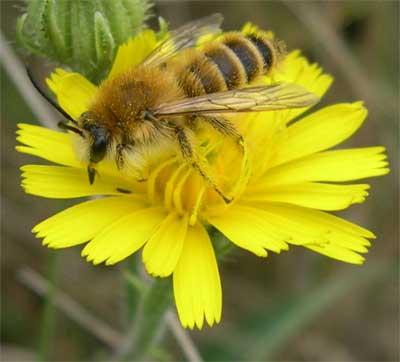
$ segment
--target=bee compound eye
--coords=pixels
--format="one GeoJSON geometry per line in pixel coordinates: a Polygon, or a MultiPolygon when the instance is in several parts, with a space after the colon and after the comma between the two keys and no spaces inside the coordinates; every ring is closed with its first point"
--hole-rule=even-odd
{"type": "Polygon", "coordinates": [[[96,163],[102,160],[105,156],[107,148],[107,139],[103,138],[96,138],[91,147],[91,152],[90,159],[91,161],[96,163]]]}
{"type": "Polygon", "coordinates": [[[90,131],[93,139],[93,142],[91,146],[90,153],[90,161],[96,163],[100,161],[105,157],[109,141],[109,136],[108,132],[105,128],[101,127],[92,127],[90,131]]]}

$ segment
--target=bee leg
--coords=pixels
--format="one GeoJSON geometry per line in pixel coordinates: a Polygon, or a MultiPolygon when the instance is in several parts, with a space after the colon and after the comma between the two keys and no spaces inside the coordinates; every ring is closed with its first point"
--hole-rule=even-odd
{"type": "Polygon", "coordinates": [[[67,130],[71,131],[81,136],[82,137],[84,137],[83,132],[81,130],[76,127],[70,125],[65,121],[60,121],[59,123],[58,121],[58,126],[60,129],[67,130]]]}
{"type": "MultiPolygon", "coordinates": [[[[127,150],[131,149],[132,145],[132,144],[125,143],[121,143],[116,146],[116,164],[118,169],[120,170],[124,167],[125,163],[124,154],[123,154],[125,150],[127,150]]],[[[143,182],[147,181],[147,177],[143,176],[143,174],[137,170],[135,170],[135,177],[137,182],[143,182]]]]}
{"type": "MultiPolygon", "coordinates": [[[[117,165],[118,170],[122,170],[124,168],[125,164],[125,159],[124,152],[127,150],[132,150],[133,148],[132,149],[133,144],[127,143],[121,143],[117,145],[116,149],[116,153],[115,162],[117,165]]],[[[134,176],[137,182],[143,182],[147,181],[147,177],[143,175],[141,171],[134,169],[134,176]]]]}
{"type": "Polygon", "coordinates": [[[223,199],[227,203],[231,203],[232,199],[224,194],[213,181],[205,170],[202,166],[200,162],[195,155],[193,146],[189,139],[187,134],[184,129],[180,127],[176,127],[175,130],[183,157],[190,163],[211,186],[223,199]]]}
{"type": "Polygon", "coordinates": [[[124,165],[124,161],[123,152],[126,146],[125,144],[118,144],[116,147],[116,164],[118,169],[120,170],[122,169],[124,165]]]}
{"type": "Polygon", "coordinates": [[[244,141],[242,136],[231,122],[223,118],[217,117],[206,116],[202,116],[207,123],[209,124],[217,131],[221,134],[228,137],[232,138],[239,146],[241,150],[242,155],[243,154],[245,153],[244,146],[244,141]]]}

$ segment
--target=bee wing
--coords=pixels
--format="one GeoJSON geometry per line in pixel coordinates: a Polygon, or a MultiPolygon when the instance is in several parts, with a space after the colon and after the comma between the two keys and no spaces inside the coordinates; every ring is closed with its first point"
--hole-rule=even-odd
{"type": "Polygon", "coordinates": [[[186,98],[178,101],[160,105],[154,112],[155,115],[171,115],[196,113],[201,114],[216,113],[255,112],[307,107],[315,104],[320,100],[317,96],[298,85],[290,83],[276,83],[276,84],[261,86],[256,86],[233,90],[208,94],[191,98],[186,98]]]}
{"type": "Polygon", "coordinates": [[[207,34],[217,34],[221,31],[220,26],[223,20],[223,15],[216,13],[211,15],[188,23],[170,33],[170,37],[155,48],[146,58],[143,62],[144,65],[158,66],[170,58],[176,55],[177,52],[195,46],[200,37],[207,34]]]}

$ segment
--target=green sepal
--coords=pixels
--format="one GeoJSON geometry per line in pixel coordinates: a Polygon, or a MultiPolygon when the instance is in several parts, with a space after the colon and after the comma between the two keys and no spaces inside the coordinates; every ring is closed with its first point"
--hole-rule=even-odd
{"type": "Polygon", "coordinates": [[[56,0],[49,0],[45,2],[45,7],[43,15],[44,29],[47,33],[48,41],[49,44],[54,44],[54,55],[58,58],[63,59],[69,56],[68,51],[65,40],[62,33],[62,30],[58,21],[57,10],[56,8],[57,6],[56,0]]]}
{"type": "Polygon", "coordinates": [[[169,30],[169,26],[166,20],[162,17],[158,17],[159,29],[159,30],[156,35],[158,41],[160,41],[164,39],[168,36],[169,30]]]}
{"type": "MultiPolygon", "coordinates": [[[[101,12],[96,12],[94,20],[95,33],[95,46],[97,63],[101,69],[105,69],[112,61],[115,53],[116,47],[114,39],[107,21],[104,17],[101,12]]],[[[100,77],[104,77],[104,75],[100,75],[100,77]]]]}
{"type": "Polygon", "coordinates": [[[148,0],[29,0],[26,12],[18,19],[16,29],[18,43],[31,53],[44,57],[69,68],[82,74],[95,83],[99,83],[111,68],[118,46],[126,41],[142,28],[149,15],[150,4],[148,0]]]}

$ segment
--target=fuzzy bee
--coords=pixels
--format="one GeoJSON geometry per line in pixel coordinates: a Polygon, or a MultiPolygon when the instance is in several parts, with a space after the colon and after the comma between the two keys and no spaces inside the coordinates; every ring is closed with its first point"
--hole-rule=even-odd
{"type": "Polygon", "coordinates": [[[261,34],[248,35],[238,32],[230,32],[206,42],[200,47],[195,46],[203,35],[219,33],[223,18],[219,13],[191,22],[170,33],[170,37],[153,50],[140,64],[112,79],[105,80],[100,86],[98,93],[88,109],[76,121],[63,112],[68,121],[61,124],[64,128],[81,135],[90,184],[95,181],[96,165],[106,158],[114,159],[119,169],[127,167],[140,169],[140,164],[135,165],[138,155],[145,150],[154,147],[161,142],[172,143],[179,147],[183,157],[214,189],[227,202],[232,201],[213,180],[196,151],[195,142],[196,130],[199,123],[206,123],[219,133],[234,140],[239,147],[243,147],[242,137],[232,122],[227,119],[227,115],[238,112],[256,112],[304,107],[312,105],[318,101],[317,97],[296,84],[280,83],[269,85],[256,85],[258,79],[275,68],[283,54],[280,43],[272,40],[261,34]]]}

